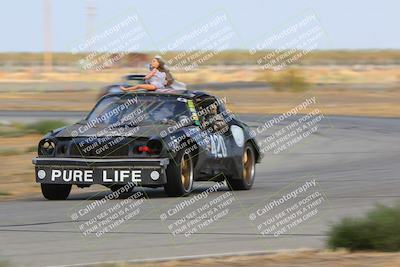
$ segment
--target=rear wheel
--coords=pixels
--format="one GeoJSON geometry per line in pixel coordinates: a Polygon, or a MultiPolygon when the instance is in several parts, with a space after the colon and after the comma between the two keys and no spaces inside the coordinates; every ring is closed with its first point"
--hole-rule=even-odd
{"type": "Polygon", "coordinates": [[[242,173],[238,175],[242,177],[239,179],[235,179],[231,177],[228,178],[228,183],[231,190],[250,190],[254,182],[255,168],[256,159],[255,157],[255,153],[252,145],[248,143],[248,144],[245,145],[244,151],[242,157],[242,167],[241,165],[242,173]]]}
{"type": "Polygon", "coordinates": [[[191,158],[189,153],[185,153],[184,151],[180,151],[176,157],[174,162],[171,162],[168,166],[166,171],[167,177],[167,184],[164,185],[164,190],[168,196],[181,196],[189,194],[191,192],[193,184],[193,162],[191,158]]]}
{"type": "Polygon", "coordinates": [[[70,184],[41,184],[41,188],[43,196],[47,199],[50,200],[63,200],[67,199],[70,193],[72,185],[70,184]]]}

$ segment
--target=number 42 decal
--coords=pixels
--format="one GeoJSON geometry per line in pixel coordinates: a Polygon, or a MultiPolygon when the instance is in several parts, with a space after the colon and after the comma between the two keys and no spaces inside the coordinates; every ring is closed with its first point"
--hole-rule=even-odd
{"type": "Polygon", "coordinates": [[[222,158],[227,156],[227,151],[224,139],[221,135],[212,134],[210,135],[211,147],[211,152],[214,156],[218,158],[222,158]]]}

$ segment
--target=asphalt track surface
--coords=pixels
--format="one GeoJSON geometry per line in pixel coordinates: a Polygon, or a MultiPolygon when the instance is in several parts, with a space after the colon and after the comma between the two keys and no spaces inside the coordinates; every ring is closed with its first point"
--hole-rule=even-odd
{"type": "MultiPolygon", "coordinates": [[[[161,189],[144,189],[145,199],[128,202],[137,204],[140,210],[138,214],[114,228],[111,233],[106,233],[97,238],[95,232],[86,237],[78,227],[89,224],[90,219],[108,209],[120,204],[133,195],[128,193],[117,200],[111,200],[96,208],[87,215],[75,217],[75,222],[71,216],[95,200],[100,200],[110,192],[106,188],[98,187],[91,191],[75,188],[67,201],[46,201],[40,195],[34,198],[0,203],[0,259],[15,264],[30,266],[46,266],[80,264],[95,262],[135,260],[258,251],[268,251],[280,249],[324,248],[328,229],[331,224],[346,216],[360,216],[377,204],[394,204],[400,200],[400,141],[400,119],[389,119],[350,117],[325,117],[318,125],[318,131],[297,143],[287,150],[276,154],[267,152],[261,164],[257,165],[256,179],[253,189],[248,191],[233,192],[234,200],[226,205],[230,209],[226,215],[214,221],[190,236],[172,235],[168,227],[178,223],[177,219],[187,215],[209,201],[226,196],[228,191],[226,185],[200,200],[162,221],[159,216],[189,198],[167,198],[161,189]],[[318,206],[318,213],[278,236],[273,236],[273,231],[263,237],[257,227],[263,216],[252,222],[249,217],[252,213],[312,179],[316,180],[318,187],[306,189],[320,192],[325,200],[318,206]]],[[[249,115],[241,117],[255,128],[270,117],[249,115]]],[[[191,197],[198,196],[214,183],[197,183],[191,197]]],[[[263,139],[274,130],[272,128],[265,133],[258,135],[257,139],[263,139]]],[[[283,205],[274,208],[271,214],[284,209],[283,205]]],[[[286,125],[297,118],[293,118],[285,122],[286,125]]],[[[135,192],[142,192],[139,187],[135,192]]]]}

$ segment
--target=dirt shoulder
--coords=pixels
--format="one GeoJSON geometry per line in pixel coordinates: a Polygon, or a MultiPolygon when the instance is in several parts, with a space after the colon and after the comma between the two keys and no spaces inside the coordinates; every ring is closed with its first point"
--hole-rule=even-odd
{"type": "Polygon", "coordinates": [[[20,198],[41,193],[40,192],[40,185],[35,183],[34,171],[34,167],[32,164],[32,158],[36,156],[37,152],[33,151],[41,137],[42,136],[34,134],[36,135],[30,135],[18,137],[4,137],[0,138],[0,169],[2,170],[0,174],[0,200],[4,200],[20,198]]]}
{"type": "Polygon", "coordinates": [[[287,112],[307,99],[315,97],[316,103],[312,108],[319,108],[324,115],[364,116],[389,117],[400,117],[400,90],[371,90],[367,91],[346,89],[340,90],[335,89],[317,90],[310,90],[304,93],[286,92],[277,92],[270,90],[260,90],[254,89],[252,90],[241,90],[217,91],[211,93],[221,97],[226,97],[227,101],[227,105],[233,112],[240,113],[267,114],[281,114],[287,112]]]}
{"type": "Polygon", "coordinates": [[[367,252],[351,253],[345,252],[305,251],[303,252],[286,252],[262,255],[246,256],[239,256],[197,259],[185,260],[175,260],[158,262],[136,263],[125,263],[98,265],[98,266],[139,267],[148,267],[152,266],[167,267],[202,266],[213,267],[234,266],[238,267],[245,266],[259,267],[263,266],[270,267],[298,267],[302,266],[313,267],[319,266],[330,267],[354,267],[358,266],[369,267],[375,266],[386,267],[400,266],[400,253],[389,253],[367,252]]]}

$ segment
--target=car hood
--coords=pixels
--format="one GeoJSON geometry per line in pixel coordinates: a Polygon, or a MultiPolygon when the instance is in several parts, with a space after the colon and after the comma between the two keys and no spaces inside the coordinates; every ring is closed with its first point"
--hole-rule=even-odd
{"type": "Polygon", "coordinates": [[[94,127],[87,128],[86,125],[79,124],[75,124],[64,128],[60,131],[56,133],[54,133],[53,137],[80,137],[103,136],[116,136],[114,137],[122,136],[126,137],[131,136],[138,137],[161,136],[165,136],[169,133],[174,132],[174,125],[167,125],[163,124],[159,125],[141,125],[134,127],[116,127],[110,130],[108,126],[98,125],[94,127]]]}

